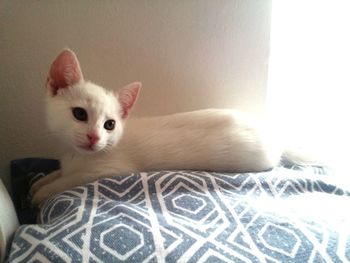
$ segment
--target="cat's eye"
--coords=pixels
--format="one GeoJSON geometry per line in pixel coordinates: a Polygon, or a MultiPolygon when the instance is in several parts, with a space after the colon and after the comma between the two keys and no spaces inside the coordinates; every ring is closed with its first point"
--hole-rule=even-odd
{"type": "Polygon", "coordinates": [[[113,130],[115,127],[115,121],[113,120],[107,120],[104,124],[104,128],[107,130],[113,130]]]}
{"type": "Polygon", "coordinates": [[[73,116],[78,120],[81,121],[87,121],[88,119],[88,115],[85,109],[84,109],[80,107],[76,107],[72,109],[73,116]]]}

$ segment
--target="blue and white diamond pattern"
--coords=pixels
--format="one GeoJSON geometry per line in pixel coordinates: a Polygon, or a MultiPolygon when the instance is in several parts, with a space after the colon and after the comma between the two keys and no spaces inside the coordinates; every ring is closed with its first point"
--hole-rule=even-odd
{"type": "MultiPolygon", "coordinates": [[[[302,171],[294,171],[279,167],[272,171],[258,174],[236,174],[187,171],[167,171],[133,174],[102,179],[93,183],[67,191],[46,203],[40,214],[40,225],[22,225],[17,232],[12,246],[9,261],[14,262],[197,262],[350,262],[350,228],[343,228],[342,232],[320,221],[312,221],[288,210],[283,204],[297,196],[302,200],[315,192],[327,195],[339,195],[350,204],[350,196],[348,192],[323,182],[319,178],[305,177],[302,171]]],[[[344,224],[349,225],[349,220],[345,218],[344,224]]]]}

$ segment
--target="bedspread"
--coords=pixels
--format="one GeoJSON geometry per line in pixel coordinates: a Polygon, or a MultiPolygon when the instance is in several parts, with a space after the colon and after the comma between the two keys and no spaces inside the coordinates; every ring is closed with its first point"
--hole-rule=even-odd
{"type": "Polygon", "coordinates": [[[350,262],[350,221],[347,215],[350,205],[350,193],[338,186],[329,182],[327,175],[319,174],[314,167],[298,167],[286,168],[281,166],[267,172],[238,174],[197,171],[167,171],[135,173],[101,179],[92,183],[69,190],[47,201],[38,215],[38,224],[24,224],[16,232],[8,259],[9,262],[89,262],[350,262]]]}

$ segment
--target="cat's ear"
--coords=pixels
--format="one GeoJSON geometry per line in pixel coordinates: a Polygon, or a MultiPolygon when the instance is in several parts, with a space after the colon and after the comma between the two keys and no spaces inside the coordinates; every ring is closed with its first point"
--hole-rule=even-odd
{"type": "Polygon", "coordinates": [[[62,88],[66,88],[73,85],[83,81],[83,75],[80,66],[79,62],[74,52],[68,49],[63,50],[54,61],[51,66],[47,79],[46,87],[49,89],[51,95],[54,96],[56,95],[58,90],[62,88]]]}
{"type": "Polygon", "coordinates": [[[137,99],[140,89],[142,85],[140,82],[136,82],[128,85],[119,90],[115,91],[115,93],[117,97],[122,109],[122,113],[121,115],[122,119],[126,119],[128,117],[131,110],[137,99]]]}

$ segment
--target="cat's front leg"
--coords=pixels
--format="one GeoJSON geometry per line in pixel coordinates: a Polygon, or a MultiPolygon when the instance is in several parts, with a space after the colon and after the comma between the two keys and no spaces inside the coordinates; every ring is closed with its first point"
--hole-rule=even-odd
{"type": "Polygon", "coordinates": [[[61,177],[61,170],[57,170],[55,171],[50,173],[42,178],[41,178],[32,185],[30,189],[30,193],[32,196],[41,188],[45,185],[51,183],[56,180],[60,177],[61,177]]]}
{"type": "Polygon", "coordinates": [[[71,174],[68,176],[61,176],[55,180],[47,184],[44,184],[39,190],[35,192],[31,201],[31,202],[33,206],[37,206],[47,199],[67,190],[68,190],[74,187],[82,185],[91,181],[92,180],[87,180],[87,178],[80,174],[71,174]]]}

